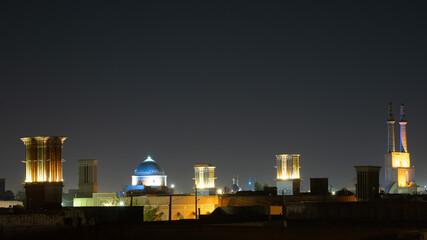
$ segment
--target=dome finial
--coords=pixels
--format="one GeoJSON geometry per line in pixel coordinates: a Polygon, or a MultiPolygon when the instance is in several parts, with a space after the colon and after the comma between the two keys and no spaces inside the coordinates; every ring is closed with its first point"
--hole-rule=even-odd
{"type": "Polygon", "coordinates": [[[150,153],[149,155],[148,153],[146,160],[144,161],[154,161],[151,157],[150,153]]]}

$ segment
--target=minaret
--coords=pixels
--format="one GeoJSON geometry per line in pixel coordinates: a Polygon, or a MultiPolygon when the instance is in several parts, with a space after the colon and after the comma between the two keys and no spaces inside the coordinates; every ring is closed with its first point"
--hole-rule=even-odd
{"type": "Polygon", "coordinates": [[[407,145],[406,128],[407,122],[405,118],[405,109],[404,104],[401,104],[400,111],[400,119],[399,123],[400,125],[400,152],[404,152],[407,153],[407,145]]]}
{"type": "MultiPolygon", "coordinates": [[[[391,101],[388,106],[388,116],[387,120],[388,130],[388,152],[395,152],[395,142],[394,129],[394,125],[395,121],[393,117],[393,112],[392,105],[391,101]]],[[[406,144],[406,141],[405,142],[406,144]]]]}

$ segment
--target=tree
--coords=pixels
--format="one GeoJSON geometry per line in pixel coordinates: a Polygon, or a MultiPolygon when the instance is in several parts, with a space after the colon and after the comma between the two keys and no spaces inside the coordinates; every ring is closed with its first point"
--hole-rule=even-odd
{"type": "Polygon", "coordinates": [[[157,213],[157,212],[159,209],[159,207],[158,206],[144,205],[144,221],[156,221],[157,213]]]}
{"type": "Polygon", "coordinates": [[[255,181],[254,186],[255,191],[262,191],[263,190],[263,186],[258,182],[256,182],[255,181]]]}
{"type": "Polygon", "coordinates": [[[26,196],[25,191],[22,187],[20,190],[18,190],[15,196],[15,200],[18,201],[24,202],[23,203],[25,207],[26,201],[26,196]]]}

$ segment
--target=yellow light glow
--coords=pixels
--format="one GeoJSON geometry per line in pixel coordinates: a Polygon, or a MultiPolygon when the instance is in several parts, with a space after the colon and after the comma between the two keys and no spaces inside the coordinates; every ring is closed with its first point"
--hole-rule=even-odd
{"type": "Polygon", "coordinates": [[[393,168],[404,167],[410,167],[410,158],[408,153],[393,152],[392,155],[392,166],[393,168]]]}
{"type": "Polygon", "coordinates": [[[214,187],[209,187],[213,185],[198,184],[196,184],[198,189],[212,188],[214,187]]]}
{"type": "Polygon", "coordinates": [[[409,171],[407,170],[403,170],[398,172],[398,186],[401,187],[409,187],[413,186],[413,182],[411,181],[410,180],[409,171]]]}
{"type": "Polygon", "coordinates": [[[59,182],[63,181],[62,176],[62,165],[63,159],[61,162],[62,150],[62,145],[66,137],[42,136],[38,136],[34,137],[26,137],[21,139],[24,143],[26,147],[26,160],[21,162],[26,163],[26,176],[25,181],[26,183],[37,182],[59,182]]]}
{"type": "Polygon", "coordinates": [[[299,159],[300,155],[298,154],[279,154],[281,155],[276,155],[277,163],[277,179],[281,180],[294,179],[298,179],[300,178],[299,167],[299,159]]]}
{"type": "Polygon", "coordinates": [[[211,164],[197,164],[199,165],[195,165],[194,170],[195,168],[195,184],[199,190],[200,189],[215,188],[215,182],[214,171],[215,167],[210,165],[211,164]]]}

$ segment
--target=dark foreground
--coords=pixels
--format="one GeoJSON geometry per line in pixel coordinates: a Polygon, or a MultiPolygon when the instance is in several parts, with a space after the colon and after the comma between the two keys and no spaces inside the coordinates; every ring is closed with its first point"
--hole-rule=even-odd
{"type": "Polygon", "coordinates": [[[67,240],[128,239],[211,239],[259,239],[263,240],[278,239],[388,239],[427,239],[427,223],[423,222],[406,223],[390,222],[386,223],[352,222],[328,222],[324,221],[320,222],[309,221],[299,222],[295,221],[287,223],[287,227],[282,227],[282,222],[272,222],[274,223],[261,222],[221,225],[203,224],[193,221],[180,222],[176,221],[174,222],[160,222],[146,223],[139,225],[111,225],[73,228],[41,229],[34,231],[27,229],[15,229],[14,231],[2,232],[0,238],[9,240],[22,239],[34,240],[35,239],[63,239],[67,240]]]}

